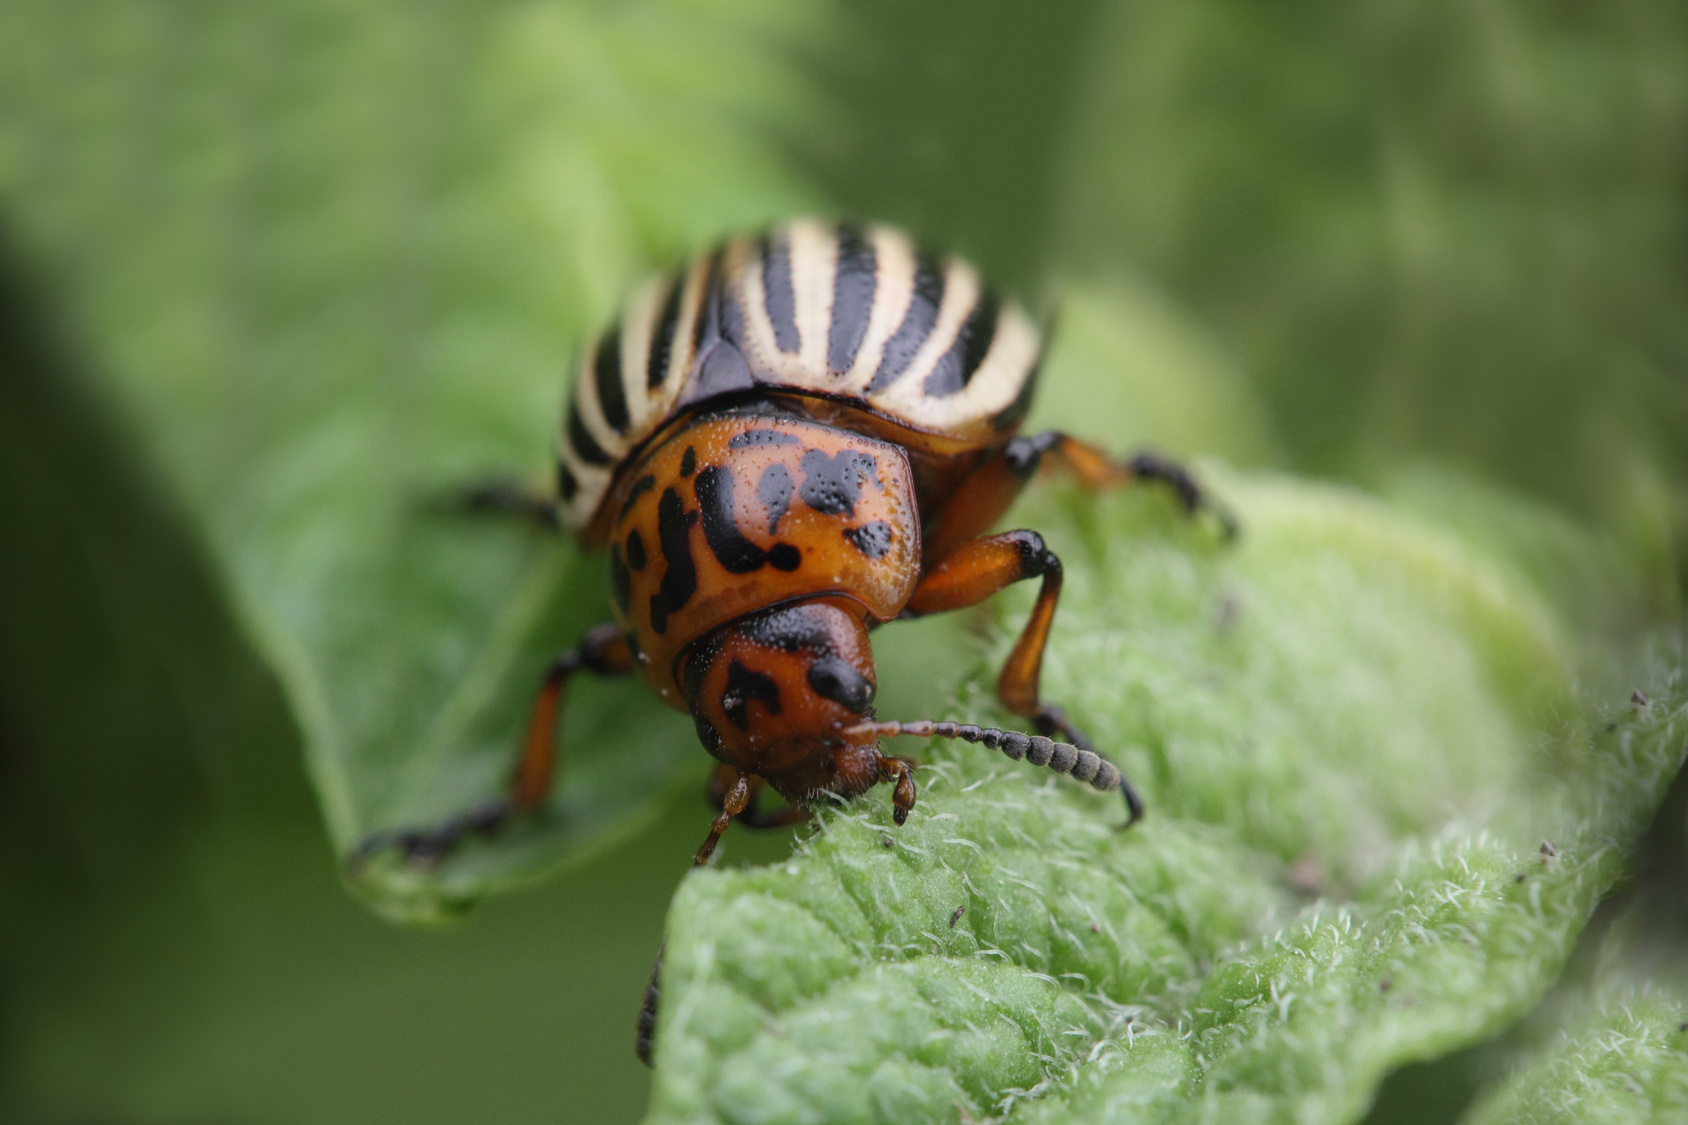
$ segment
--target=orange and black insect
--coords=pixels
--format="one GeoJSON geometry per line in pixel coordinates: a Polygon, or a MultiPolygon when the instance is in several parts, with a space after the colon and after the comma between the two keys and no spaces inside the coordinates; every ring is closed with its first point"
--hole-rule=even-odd
{"type": "MultiPolygon", "coordinates": [[[[1167,483],[1192,512],[1204,497],[1182,468],[1147,453],[1121,461],[1058,431],[1018,437],[1037,380],[1042,346],[1038,330],[1022,307],[991,292],[967,262],[930,255],[893,228],[800,220],[730,242],[642,289],[582,359],[563,423],[553,513],[589,547],[607,549],[614,620],[591,630],[547,670],[507,795],[435,827],[372,836],[360,853],[395,845],[414,858],[436,858],[469,833],[485,833],[546,801],[557,765],[554,723],[565,683],[574,673],[638,674],[665,704],[692,715],[701,743],[719,763],[711,789],[720,810],[694,860],[703,865],[733,818],[757,827],[790,822],[819,800],[851,800],[883,781],[893,784],[894,821],[902,825],[915,805],[914,763],[882,752],[879,739],[900,734],[966,739],[1123,795],[1129,824],[1143,813],[1137,791],[1039,688],[1041,662],[1062,585],[1062,563],[1034,530],[989,532],[1044,460],[1062,463],[1093,489],[1146,478],[1167,483]],[[870,630],[888,622],[972,606],[1011,584],[1039,578],[1037,603],[997,682],[998,698],[1036,734],[947,722],[879,720],[870,630]],[[757,808],[763,786],[791,802],[777,814],[757,808]]],[[[649,1054],[655,979],[641,1028],[640,1054],[649,1054]]]]}

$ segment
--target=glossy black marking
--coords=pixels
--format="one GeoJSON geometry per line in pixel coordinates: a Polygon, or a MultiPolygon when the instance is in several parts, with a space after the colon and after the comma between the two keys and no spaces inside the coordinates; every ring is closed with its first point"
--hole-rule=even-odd
{"type": "Polygon", "coordinates": [[[594,363],[594,376],[600,405],[605,421],[618,433],[624,434],[629,426],[630,420],[622,378],[620,345],[621,327],[617,321],[601,337],[594,363]]]}
{"type": "Polygon", "coordinates": [[[800,444],[800,439],[793,435],[774,429],[755,428],[746,430],[730,438],[728,444],[729,449],[737,450],[762,446],[783,446],[800,444]]]}
{"type": "Polygon", "coordinates": [[[767,557],[764,551],[741,534],[735,521],[734,477],[730,469],[722,466],[710,466],[699,472],[696,483],[696,491],[706,542],[710,550],[725,569],[734,574],[752,573],[765,565],[767,557]]]}
{"type": "Polygon", "coordinates": [[[776,569],[787,572],[795,571],[801,564],[802,559],[801,552],[794,546],[788,543],[781,542],[773,545],[767,552],[768,563],[776,569]]]}
{"type": "Polygon", "coordinates": [[[653,489],[656,483],[654,475],[646,474],[637,479],[630,488],[628,495],[622,506],[618,515],[618,522],[627,516],[641,496],[653,489]]]}
{"type": "Polygon", "coordinates": [[[854,667],[836,656],[824,656],[811,663],[807,673],[807,683],[818,695],[844,706],[853,713],[862,714],[871,705],[876,691],[875,685],[854,667]]]}
{"type": "Polygon", "coordinates": [[[966,387],[984,359],[995,335],[999,308],[997,298],[987,290],[964,322],[954,343],[939,360],[925,379],[922,389],[928,395],[942,397],[958,393],[966,387]]]}
{"type": "Polygon", "coordinates": [[[666,567],[658,592],[650,597],[651,626],[659,636],[665,633],[670,615],[684,606],[696,592],[697,582],[695,563],[691,554],[689,529],[697,521],[698,513],[685,511],[678,493],[672,488],[666,488],[659,499],[658,516],[659,543],[666,567]]]}
{"type": "Polygon", "coordinates": [[[830,458],[824,451],[811,449],[804,452],[801,462],[804,477],[799,496],[811,508],[825,514],[847,514],[853,517],[862,484],[877,473],[877,463],[874,456],[847,449],[830,458]]]}
{"type": "Polygon", "coordinates": [[[719,285],[721,261],[721,253],[718,249],[710,254],[703,284],[703,294],[698,316],[693,326],[693,353],[700,354],[711,328],[718,330],[717,318],[715,314],[716,295],[719,285]]]}
{"type": "Polygon", "coordinates": [[[918,257],[911,300],[902,322],[885,345],[880,365],[866,389],[867,394],[880,391],[896,381],[907,369],[932,331],[942,302],[945,287],[944,276],[938,263],[923,251],[918,257]]]}
{"type": "Polygon", "coordinates": [[[571,400],[567,418],[567,434],[574,452],[583,461],[589,464],[605,466],[611,464],[611,458],[598,444],[584,426],[578,411],[577,404],[571,400]]]}
{"type": "Polygon", "coordinates": [[[859,527],[845,528],[843,532],[844,537],[858,550],[869,558],[876,559],[883,557],[890,548],[893,536],[891,527],[886,522],[875,520],[859,527]]]}
{"type": "Polygon", "coordinates": [[[579,492],[579,484],[571,470],[565,465],[560,462],[557,465],[556,482],[559,495],[565,502],[572,501],[579,492]]]}
{"type": "Polygon", "coordinates": [[[768,511],[768,530],[770,535],[776,531],[778,523],[788,511],[791,497],[794,490],[794,483],[788,470],[784,464],[775,463],[765,468],[758,482],[758,498],[768,511]]]}
{"type": "Polygon", "coordinates": [[[667,376],[673,341],[676,331],[683,286],[681,280],[677,279],[671,283],[652,338],[647,365],[647,390],[654,391],[663,384],[667,376]]]}
{"type": "Polygon", "coordinates": [[[696,454],[695,447],[689,445],[683,453],[680,469],[681,477],[689,477],[696,471],[696,454]]]}
{"type": "Polygon", "coordinates": [[[624,615],[628,612],[631,592],[631,575],[623,559],[620,544],[612,545],[610,553],[611,585],[612,594],[617,605],[624,615]]]}
{"type": "Polygon", "coordinates": [[[634,571],[642,571],[648,561],[646,548],[640,531],[635,528],[628,535],[626,542],[626,557],[629,567],[634,571]]]}
{"type": "Polygon", "coordinates": [[[844,374],[852,367],[868,327],[877,287],[877,261],[873,245],[864,238],[860,228],[844,224],[838,230],[838,247],[828,352],[829,370],[834,374],[844,374]]]}
{"type": "Polygon", "coordinates": [[[795,320],[795,299],[789,241],[784,235],[764,239],[762,243],[762,267],[765,307],[774,331],[776,345],[783,353],[794,354],[800,350],[800,337],[795,320]]]}
{"type": "Polygon", "coordinates": [[[762,702],[770,714],[779,714],[782,709],[778,684],[765,674],[751,670],[735,659],[729,664],[726,687],[721,697],[722,708],[728,719],[742,730],[747,730],[749,725],[748,705],[753,699],[762,702]]]}

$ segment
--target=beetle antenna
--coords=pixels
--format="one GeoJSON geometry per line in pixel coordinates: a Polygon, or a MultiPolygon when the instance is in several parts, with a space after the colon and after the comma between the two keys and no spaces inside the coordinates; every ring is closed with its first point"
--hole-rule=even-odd
{"type": "Polygon", "coordinates": [[[926,738],[958,739],[999,750],[1012,760],[1025,760],[1034,765],[1045,766],[1060,774],[1068,774],[1102,792],[1121,791],[1128,810],[1127,827],[1142,818],[1144,810],[1142,798],[1115,765],[1092,751],[1042,736],[947,721],[920,720],[915,722],[869,721],[845,729],[842,733],[850,737],[872,736],[889,737],[904,735],[926,738]]]}

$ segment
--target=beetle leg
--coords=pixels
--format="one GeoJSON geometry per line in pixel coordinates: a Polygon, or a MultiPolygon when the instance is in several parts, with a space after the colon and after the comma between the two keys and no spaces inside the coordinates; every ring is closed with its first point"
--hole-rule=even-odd
{"type": "Polygon", "coordinates": [[[721,808],[712,823],[709,835],[694,856],[694,866],[706,865],[714,851],[720,837],[730,825],[732,818],[744,812],[750,798],[751,789],[750,774],[738,771],[735,782],[724,793],[721,808]]]}
{"type": "Polygon", "coordinates": [[[1081,749],[1091,749],[1090,740],[1068,720],[1062,708],[1039,700],[1041,663],[1062,586],[1063,572],[1060,561],[1035,531],[1017,530],[974,539],[955,548],[920,580],[904,613],[912,617],[963,608],[977,603],[1015,582],[1041,576],[1042,586],[1028,621],[996,682],[998,697],[1011,712],[1031,719],[1039,733],[1046,735],[1057,733],[1081,749]]]}
{"type": "Polygon", "coordinates": [[[436,507],[447,512],[508,516],[549,532],[561,532],[563,528],[556,499],[551,493],[513,478],[499,477],[483,480],[448,494],[436,502],[436,507]]]}
{"type": "Polygon", "coordinates": [[[555,727],[567,679],[583,669],[604,677],[626,673],[633,668],[632,649],[616,625],[607,623],[586,631],[578,647],[558,655],[547,669],[535,699],[520,755],[506,794],[456,816],[424,828],[377,831],[364,839],[347,860],[352,868],[389,846],[396,847],[410,859],[425,863],[437,862],[469,834],[491,835],[515,816],[531,811],[546,801],[558,766],[559,750],[555,727]]]}
{"type": "Polygon", "coordinates": [[[916,802],[916,788],[913,778],[915,763],[907,759],[881,755],[878,763],[879,777],[888,782],[894,782],[893,797],[893,815],[895,823],[900,826],[905,823],[916,802]]]}
{"type": "MultiPolygon", "coordinates": [[[[765,780],[753,774],[750,779],[750,792],[747,805],[737,818],[739,824],[752,829],[774,829],[803,822],[810,817],[808,810],[792,805],[769,811],[762,810],[759,805],[767,787],[765,780]]],[[[719,762],[711,775],[706,790],[706,798],[712,807],[719,810],[723,807],[727,794],[736,781],[738,774],[734,768],[719,762]]]]}
{"type": "Polygon", "coordinates": [[[1147,451],[1116,462],[1101,449],[1053,429],[1031,436],[1016,437],[966,478],[945,505],[938,520],[924,537],[924,557],[928,564],[942,560],[951,551],[988,531],[1005,513],[1042,464],[1046,454],[1073,473],[1087,489],[1099,490],[1137,481],[1158,481],[1169,485],[1187,512],[1211,511],[1228,538],[1236,535],[1237,523],[1230,511],[1204,491],[1185,468],[1173,461],[1147,451]]]}

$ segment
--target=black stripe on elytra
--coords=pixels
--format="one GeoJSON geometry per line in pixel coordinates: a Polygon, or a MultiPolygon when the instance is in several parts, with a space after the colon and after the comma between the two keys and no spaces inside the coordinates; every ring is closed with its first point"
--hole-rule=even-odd
{"type": "Polygon", "coordinates": [[[984,359],[995,335],[999,309],[998,299],[988,290],[982,293],[978,302],[962,325],[953,344],[937,362],[923,383],[923,393],[937,398],[959,393],[966,387],[984,359]]]}
{"type": "Polygon", "coordinates": [[[629,567],[634,571],[642,571],[647,563],[647,551],[640,531],[636,528],[629,532],[626,541],[626,557],[629,567]]]}
{"type": "Polygon", "coordinates": [[[622,379],[620,342],[621,329],[618,321],[606,331],[600,341],[594,364],[596,388],[603,416],[608,425],[619,434],[624,434],[631,423],[622,379]]]}
{"type": "Polygon", "coordinates": [[[762,272],[765,307],[774,331],[776,345],[783,353],[792,354],[800,351],[800,337],[795,320],[795,299],[789,239],[784,233],[763,238],[761,246],[762,272]]]}
{"type": "Polygon", "coordinates": [[[771,677],[748,668],[736,659],[729,663],[726,686],[721,697],[722,708],[729,721],[742,730],[747,730],[749,724],[748,705],[753,699],[762,702],[770,714],[779,714],[782,710],[778,685],[771,677]]]}
{"type": "Polygon", "coordinates": [[[849,224],[838,227],[838,246],[828,352],[829,369],[834,375],[846,373],[853,365],[869,324],[877,286],[877,262],[873,244],[865,239],[860,228],[849,224]]]}
{"type": "Polygon", "coordinates": [[[762,446],[783,446],[799,444],[801,440],[795,436],[778,430],[757,428],[746,430],[730,438],[728,444],[729,449],[736,450],[762,446]]]}
{"type": "Polygon", "coordinates": [[[565,502],[572,501],[578,493],[579,489],[578,481],[572,472],[565,464],[557,462],[556,481],[559,494],[565,502]]]}
{"type": "Polygon", "coordinates": [[[853,517],[862,484],[871,477],[877,478],[877,463],[874,456],[846,448],[830,458],[823,450],[810,449],[804,452],[800,466],[805,476],[799,494],[805,505],[824,514],[847,514],[853,517]]]}
{"type": "Polygon", "coordinates": [[[576,455],[583,461],[589,464],[605,466],[611,464],[611,458],[599,445],[585,427],[578,411],[577,404],[571,400],[567,420],[567,434],[576,455]]]}
{"type": "Polygon", "coordinates": [[[655,477],[650,474],[644,474],[633,483],[618,515],[618,522],[626,517],[639,499],[646,493],[655,488],[655,477]]]}
{"type": "Polygon", "coordinates": [[[715,309],[720,276],[721,252],[718,248],[709,256],[698,314],[693,325],[693,348],[694,356],[699,353],[711,327],[717,327],[715,309]]]}
{"type": "Polygon", "coordinates": [[[651,595],[650,606],[652,630],[659,635],[665,634],[670,615],[683,607],[697,591],[697,577],[695,563],[691,553],[689,529],[698,520],[698,512],[685,512],[679,493],[671,487],[664,490],[659,500],[658,515],[659,544],[666,566],[657,594],[651,595]]]}
{"type": "Polygon", "coordinates": [[[868,393],[879,391],[896,381],[907,369],[930,334],[936,321],[945,290],[944,276],[938,263],[923,250],[918,256],[910,302],[902,322],[886,343],[879,367],[866,389],[868,393]]]}
{"type": "Polygon", "coordinates": [[[761,568],[768,562],[766,553],[740,533],[735,520],[734,488],[735,482],[731,470],[723,466],[708,466],[698,473],[695,487],[706,543],[721,565],[732,574],[749,574],[761,568]]]}
{"type": "Polygon", "coordinates": [[[646,375],[648,391],[655,391],[666,380],[680,308],[683,286],[680,278],[671,283],[656,326],[651,339],[646,375]]]}
{"type": "Polygon", "coordinates": [[[624,615],[628,612],[631,590],[631,575],[624,561],[619,544],[613,544],[610,553],[611,589],[615,602],[624,615]]]}
{"type": "Polygon", "coordinates": [[[878,559],[884,556],[889,549],[892,541],[892,529],[886,522],[876,520],[858,527],[851,527],[843,529],[843,535],[856,549],[869,558],[878,559]]]}
{"type": "Polygon", "coordinates": [[[775,463],[765,468],[758,481],[758,498],[768,512],[768,530],[770,535],[776,531],[778,523],[788,510],[795,483],[784,464],[775,463]]]}

